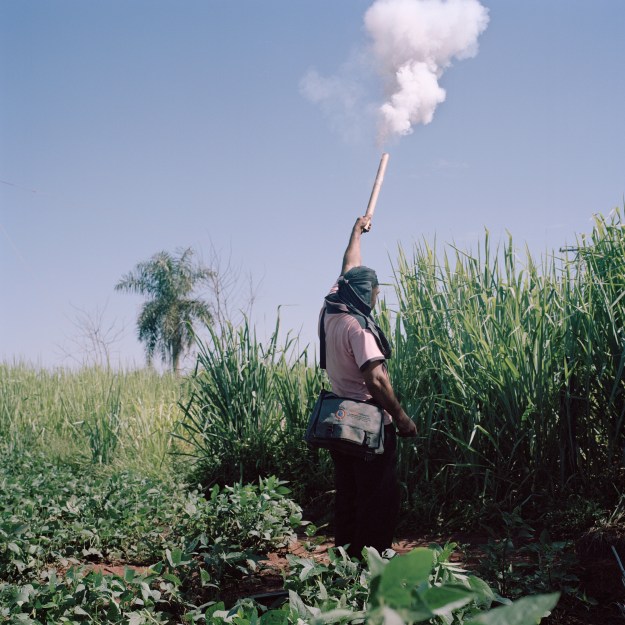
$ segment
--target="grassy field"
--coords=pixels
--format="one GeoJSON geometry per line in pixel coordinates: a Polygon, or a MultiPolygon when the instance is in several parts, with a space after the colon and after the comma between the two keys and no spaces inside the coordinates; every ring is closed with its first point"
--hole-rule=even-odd
{"type": "Polygon", "coordinates": [[[159,471],[164,466],[169,469],[173,441],[171,434],[181,415],[179,403],[185,392],[185,382],[170,375],[161,375],[151,370],[117,371],[94,368],[76,370],[60,369],[48,370],[25,365],[27,364],[0,364],[0,429],[3,443],[10,449],[25,450],[41,449],[54,456],[99,464],[141,469],[145,471],[159,471]]]}
{"type": "MultiPolygon", "coordinates": [[[[183,378],[146,371],[40,369],[18,363],[0,365],[0,445],[2,454],[0,540],[0,595],[14,612],[0,612],[0,622],[62,622],[20,618],[36,605],[56,605],[67,622],[175,622],[215,619],[200,602],[218,600],[222,576],[252,574],[256,555],[283,542],[301,523],[300,504],[316,523],[328,522],[332,505],[332,467],[326,452],[310,452],[301,441],[307,418],[325,377],[293,336],[280,341],[279,327],[265,343],[258,340],[251,324],[227,325],[199,348],[196,371],[183,378]],[[152,569],[120,581],[65,571],[91,561],[139,563],[152,569]],[[83,615],[87,587],[110,610],[112,601],[127,606],[109,621],[99,611],[83,615]]],[[[394,385],[418,426],[419,438],[401,443],[399,464],[403,493],[402,534],[427,531],[486,531],[484,575],[496,590],[509,596],[558,590],[586,602],[578,582],[575,543],[592,535],[604,546],[625,536],[625,426],[625,236],[618,210],[609,219],[598,217],[590,235],[580,237],[576,249],[535,260],[528,254],[520,260],[510,239],[495,250],[487,236],[475,252],[416,245],[410,256],[400,249],[395,268],[397,310],[382,302],[379,318],[393,340],[395,352],[389,368],[394,385]]],[[[337,616],[338,622],[376,606],[357,602],[364,589],[354,587],[350,615],[337,616]]],[[[443,570],[435,552],[427,566],[430,582],[443,570]]],[[[321,569],[314,586],[319,592],[319,581],[335,574],[321,569]]],[[[301,606],[290,604],[305,620],[312,618],[301,606]]],[[[328,598],[322,609],[345,608],[328,598]]],[[[298,587],[297,592],[313,601],[310,588],[298,587]]],[[[332,566],[349,568],[339,553],[332,566]]],[[[270,617],[285,622],[294,616],[286,613],[270,617]]],[[[368,574],[382,574],[379,562],[368,574]]]]}

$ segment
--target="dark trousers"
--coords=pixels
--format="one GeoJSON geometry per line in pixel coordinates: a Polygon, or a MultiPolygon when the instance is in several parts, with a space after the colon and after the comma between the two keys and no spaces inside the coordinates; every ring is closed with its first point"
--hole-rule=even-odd
{"type": "Polygon", "coordinates": [[[380,552],[391,547],[393,536],[399,513],[399,486],[396,473],[397,443],[394,425],[386,425],[385,430],[384,453],[369,461],[364,460],[336,452],[331,453],[334,462],[336,495],[335,512],[335,546],[350,545],[346,552],[352,557],[361,557],[363,546],[375,547],[380,552]]]}

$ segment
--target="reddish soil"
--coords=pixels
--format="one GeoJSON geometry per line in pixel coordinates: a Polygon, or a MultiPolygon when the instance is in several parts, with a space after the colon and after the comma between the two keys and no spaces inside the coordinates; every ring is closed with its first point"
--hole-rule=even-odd
{"type": "Polygon", "coordinates": [[[130,569],[134,570],[139,574],[144,575],[148,573],[150,567],[144,566],[139,566],[128,564],[117,564],[95,563],[89,565],[88,568],[96,572],[100,572],[106,575],[115,575],[123,578],[124,576],[125,569],[130,569]]]}

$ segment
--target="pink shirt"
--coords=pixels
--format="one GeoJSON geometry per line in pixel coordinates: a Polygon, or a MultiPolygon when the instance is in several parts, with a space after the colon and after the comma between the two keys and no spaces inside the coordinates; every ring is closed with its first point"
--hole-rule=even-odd
{"type": "MultiPolygon", "coordinates": [[[[373,334],[367,329],[363,329],[354,317],[346,313],[337,313],[331,314],[325,313],[326,370],[332,386],[332,391],[337,395],[365,401],[372,398],[365,384],[362,368],[372,361],[385,361],[384,357],[373,334]]],[[[385,423],[391,423],[391,417],[385,412],[385,423]]],[[[329,293],[337,292],[338,287],[336,283],[329,293]]]]}

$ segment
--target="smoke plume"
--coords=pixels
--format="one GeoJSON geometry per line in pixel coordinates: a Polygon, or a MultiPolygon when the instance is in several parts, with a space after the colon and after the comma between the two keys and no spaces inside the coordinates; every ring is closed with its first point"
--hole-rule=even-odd
{"type": "Polygon", "coordinates": [[[370,49],[353,54],[335,76],[325,77],[312,70],[301,80],[300,88],[303,95],[320,106],[336,128],[346,137],[347,130],[359,127],[366,121],[371,125],[371,110],[377,110],[378,122],[378,139],[382,143],[391,137],[411,134],[416,123],[429,124],[432,120],[436,107],[445,100],[446,93],[439,83],[442,74],[454,61],[474,57],[478,50],[478,38],[488,25],[488,10],[477,0],[376,0],[366,13],[364,19],[365,29],[370,38],[370,49]],[[366,73],[371,74],[372,65],[382,79],[387,99],[383,104],[373,107],[365,96],[366,73]]]}
{"type": "Polygon", "coordinates": [[[365,27],[372,40],[372,49],[376,65],[383,78],[389,97],[379,110],[379,136],[382,141],[390,136],[411,134],[414,124],[427,124],[431,122],[437,105],[445,100],[446,92],[439,84],[440,77],[455,59],[461,60],[475,56],[478,50],[477,40],[488,24],[488,10],[477,0],[377,0],[364,15],[365,27]]]}

